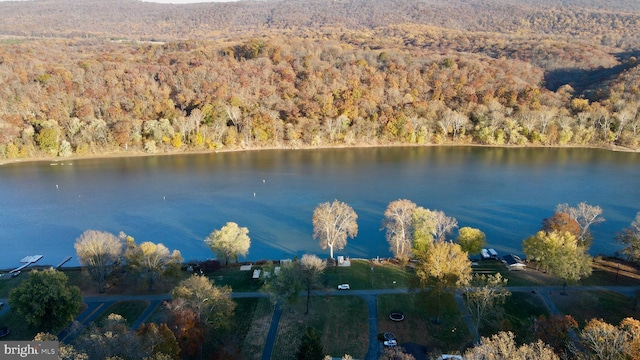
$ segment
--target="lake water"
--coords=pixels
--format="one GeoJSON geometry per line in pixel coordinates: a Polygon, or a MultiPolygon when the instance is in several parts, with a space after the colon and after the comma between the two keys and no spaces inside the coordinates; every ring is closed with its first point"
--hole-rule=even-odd
{"type": "Polygon", "coordinates": [[[521,241],[538,230],[543,219],[552,215],[557,204],[566,202],[573,206],[582,201],[602,207],[606,222],[593,227],[594,240],[591,254],[612,254],[622,248],[612,240],[617,232],[630,225],[640,208],[640,154],[591,149],[444,147],[406,147],[396,148],[281,150],[65,161],[16,163],[0,166],[0,269],[19,265],[18,261],[28,255],[43,254],[42,263],[55,265],[68,256],[74,256],[69,265],[77,265],[73,243],[83,231],[93,228],[118,234],[121,230],[134,237],[138,243],[145,241],[161,242],[170,248],[180,250],[185,260],[213,258],[203,240],[212,231],[231,221],[248,228],[252,242],[247,260],[288,258],[306,253],[328,256],[329,250],[322,250],[312,236],[312,213],[319,203],[338,199],[351,205],[359,216],[359,235],[335,254],[356,257],[391,256],[381,226],[384,210],[390,201],[406,198],[426,208],[441,210],[458,220],[459,225],[479,228],[487,234],[488,245],[503,253],[522,254],[521,241]]]}

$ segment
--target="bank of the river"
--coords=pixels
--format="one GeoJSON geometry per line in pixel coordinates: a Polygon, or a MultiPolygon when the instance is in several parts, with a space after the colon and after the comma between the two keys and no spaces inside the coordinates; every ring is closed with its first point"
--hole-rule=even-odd
{"type": "Polygon", "coordinates": [[[323,149],[366,148],[405,147],[457,147],[461,146],[468,147],[509,148],[517,149],[522,148],[574,148],[597,149],[624,152],[640,152],[640,148],[636,149],[614,145],[599,146],[569,145],[556,145],[552,146],[546,145],[529,144],[525,145],[498,145],[476,144],[465,144],[449,143],[435,144],[432,143],[428,144],[348,144],[324,146],[301,146],[245,147],[198,150],[169,151],[150,153],[140,150],[132,150],[112,151],[103,153],[83,155],[74,155],[67,157],[39,156],[28,158],[4,159],[0,159],[0,166],[7,164],[14,163],[35,162],[39,161],[46,162],[54,162],[92,159],[130,157],[165,156],[178,155],[203,154],[247,151],[276,150],[300,150],[323,149]]]}

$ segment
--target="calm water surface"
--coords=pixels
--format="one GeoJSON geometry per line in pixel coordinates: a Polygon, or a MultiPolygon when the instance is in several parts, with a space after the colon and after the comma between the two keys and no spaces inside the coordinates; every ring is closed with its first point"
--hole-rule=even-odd
{"type": "Polygon", "coordinates": [[[312,237],[311,213],[319,203],[338,199],[351,205],[359,216],[359,235],[335,254],[356,257],[391,256],[380,225],[388,202],[402,198],[409,199],[426,208],[441,210],[456,218],[460,226],[477,227],[486,233],[488,244],[500,252],[522,254],[521,241],[539,229],[543,218],[551,216],[557,204],[566,202],[573,206],[582,201],[601,206],[607,221],[592,228],[595,238],[591,254],[612,254],[622,247],[613,241],[616,232],[628,226],[640,209],[640,154],[590,149],[516,149],[461,147],[328,149],[287,151],[283,150],[107,159],[19,163],[0,166],[0,268],[17,267],[19,259],[28,255],[43,254],[43,263],[55,265],[67,256],[75,256],[69,265],[77,265],[73,244],[78,236],[89,228],[117,233],[124,231],[139,242],[153,241],[181,251],[185,260],[212,258],[212,254],[202,241],[210,232],[232,221],[249,228],[252,243],[247,260],[284,258],[309,253],[329,256],[312,237]]]}

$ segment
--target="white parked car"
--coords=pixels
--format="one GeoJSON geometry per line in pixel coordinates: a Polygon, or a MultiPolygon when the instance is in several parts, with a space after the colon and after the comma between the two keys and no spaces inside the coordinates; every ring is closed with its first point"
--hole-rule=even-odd
{"type": "Polygon", "coordinates": [[[350,285],[348,284],[341,284],[337,286],[338,290],[348,290],[350,289],[350,285]]]}
{"type": "Polygon", "coordinates": [[[455,355],[443,354],[438,357],[437,360],[449,360],[447,359],[456,360],[464,360],[464,358],[463,357],[459,355],[455,355]]]}
{"type": "Polygon", "coordinates": [[[397,346],[397,341],[394,339],[390,339],[392,340],[387,340],[383,342],[384,346],[391,347],[397,346]]]}

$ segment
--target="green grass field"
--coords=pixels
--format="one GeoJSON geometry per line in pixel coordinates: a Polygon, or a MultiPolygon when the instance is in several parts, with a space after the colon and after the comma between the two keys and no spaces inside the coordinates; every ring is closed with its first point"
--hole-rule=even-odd
{"type": "Polygon", "coordinates": [[[1,340],[32,340],[39,331],[28,326],[27,325],[23,318],[19,317],[17,313],[11,311],[6,314],[0,317],[0,325],[5,326],[10,330],[9,334],[5,337],[1,340]]]}
{"type": "Polygon", "coordinates": [[[443,352],[461,351],[472,340],[455,301],[452,295],[447,293],[443,294],[438,305],[437,297],[432,294],[423,292],[407,294],[391,294],[378,296],[378,331],[382,333],[387,331],[394,333],[399,343],[412,342],[428,346],[428,351],[443,352]],[[398,322],[389,319],[389,313],[400,310],[405,316],[405,320],[398,322]],[[436,321],[439,313],[440,321],[436,321]]]}
{"type": "Polygon", "coordinates": [[[261,266],[255,266],[249,271],[240,271],[240,266],[232,266],[220,269],[207,276],[213,280],[215,285],[220,286],[229,285],[234,292],[243,292],[258,291],[262,285],[262,282],[258,279],[252,279],[252,274],[254,269],[261,269],[261,266]]]}
{"type": "Polygon", "coordinates": [[[234,332],[241,342],[241,350],[248,360],[257,360],[261,359],[267,336],[271,322],[274,308],[271,302],[265,298],[254,298],[250,299],[236,299],[237,306],[236,311],[236,319],[234,332]]]}
{"type": "Polygon", "coordinates": [[[305,315],[306,302],[302,297],[298,303],[290,306],[286,306],[283,312],[273,353],[271,358],[281,360],[294,359],[303,334],[308,326],[314,326],[324,345],[325,353],[337,357],[342,357],[345,353],[357,358],[364,358],[368,345],[368,317],[367,306],[363,299],[353,296],[317,296],[312,298],[309,314],[305,315]]]}
{"type": "Polygon", "coordinates": [[[533,293],[527,292],[513,292],[506,300],[504,306],[504,316],[502,321],[496,323],[490,321],[488,325],[480,327],[480,335],[487,336],[501,330],[507,330],[512,331],[515,335],[518,342],[528,342],[535,341],[531,329],[534,319],[542,315],[548,316],[548,311],[539,297],[533,293]]]}
{"type": "Polygon", "coordinates": [[[336,266],[328,267],[325,271],[323,283],[326,287],[331,289],[336,288],[338,284],[349,283],[352,289],[375,289],[398,288],[407,288],[409,285],[409,278],[410,270],[390,262],[379,263],[362,260],[351,260],[351,266],[347,267],[336,266]]]}
{"type": "Polygon", "coordinates": [[[617,325],[620,321],[626,317],[632,317],[640,320],[640,307],[635,304],[635,299],[615,292],[607,291],[581,291],[568,289],[565,296],[561,291],[550,292],[549,296],[559,310],[563,313],[572,316],[578,323],[579,327],[583,327],[588,321],[594,318],[601,319],[613,325],[617,325]]]}

